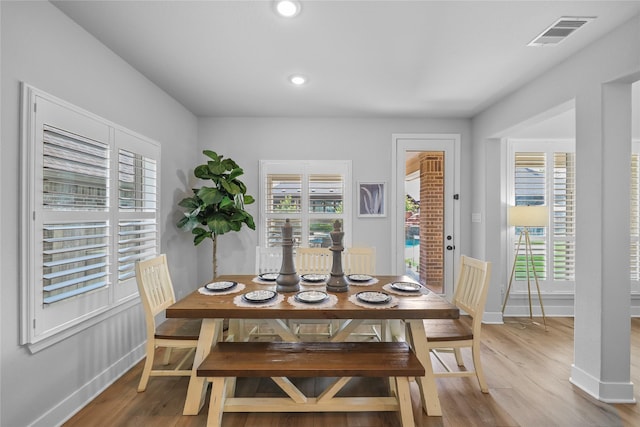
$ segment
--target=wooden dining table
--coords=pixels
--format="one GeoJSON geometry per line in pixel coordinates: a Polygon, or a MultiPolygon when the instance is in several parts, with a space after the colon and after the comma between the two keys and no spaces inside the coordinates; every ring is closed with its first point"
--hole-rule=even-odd
{"type": "MultiPolygon", "coordinates": [[[[268,305],[240,303],[237,297],[255,290],[275,290],[275,283],[263,282],[253,275],[225,275],[217,278],[216,282],[228,281],[242,284],[226,292],[205,294],[198,289],[166,309],[166,317],[171,318],[194,318],[203,319],[183,412],[184,415],[197,415],[204,403],[207,384],[205,378],[197,376],[197,368],[217,343],[222,340],[224,319],[229,319],[228,339],[240,339],[243,334],[235,329],[236,320],[253,319],[268,323],[284,341],[301,341],[300,337],[290,329],[288,319],[340,320],[340,326],[337,332],[328,339],[332,341],[345,341],[365,320],[387,320],[390,326],[390,339],[407,340],[425,369],[425,376],[417,379],[423,408],[428,416],[441,416],[442,414],[426,338],[423,319],[450,319],[459,317],[459,309],[441,296],[423,288],[420,292],[389,292],[389,284],[396,282],[415,282],[407,276],[375,276],[370,284],[363,283],[351,284],[347,292],[335,293],[335,304],[318,306],[294,304],[288,300],[295,292],[285,294],[282,301],[268,305]],[[394,297],[394,306],[385,308],[375,304],[356,304],[353,296],[362,291],[384,292],[394,297]]],[[[323,286],[311,285],[307,286],[301,281],[301,289],[325,290],[323,286]]]]}

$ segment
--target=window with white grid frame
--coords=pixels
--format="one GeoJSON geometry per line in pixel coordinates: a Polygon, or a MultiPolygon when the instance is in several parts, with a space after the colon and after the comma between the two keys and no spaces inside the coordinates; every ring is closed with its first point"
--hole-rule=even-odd
{"type": "Polygon", "coordinates": [[[96,116],[29,86],[24,85],[24,123],[30,123],[23,134],[23,206],[25,222],[22,231],[25,244],[21,258],[23,276],[22,289],[22,343],[34,344],[50,340],[58,334],[81,326],[83,322],[104,314],[119,304],[132,300],[138,295],[133,271],[135,261],[155,256],[158,252],[157,224],[159,216],[157,207],[159,146],[154,142],[118,127],[96,116]]]}
{"type": "MultiPolygon", "coordinates": [[[[512,203],[517,206],[547,205],[549,209],[549,227],[529,227],[533,256],[533,261],[541,286],[546,291],[573,291],[575,267],[575,163],[574,143],[570,141],[551,141],[511,140],[509,144],[511,170],[509,184],[512,203]]],[[[521,247],[514,277],[515,282],[526,283],[527,271],[527,264],[521,247]]],[[[510,237],[511,255],[511,266],[515,254],[521,227],[512,227],[510,237]]],[[[534,266],[529,264],[529,270],[534,266]]]]}
{"type": "Polygon", "coordinates": [[[297,246],[312,247],[331,247],[330,232],[333,228],[333,223],[338,219],[345,234],[343,242],[350,242],[351,230],[351,161],[270,161],[264,160],[260,162],[261,196],[260,245],[264,247],[280,246],[282,239],[282,227],[288,217],[292,225],[294,238],[297,246]]]}

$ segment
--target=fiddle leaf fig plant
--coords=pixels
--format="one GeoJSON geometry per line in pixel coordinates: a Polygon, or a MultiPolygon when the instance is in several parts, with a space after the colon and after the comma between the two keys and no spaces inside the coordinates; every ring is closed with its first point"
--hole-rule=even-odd
{"type": "Polygon", "coordinates": [[[232,159],[224,157],[211,150],[204,150],[203,154],[209,158],[206,164],[199,165],[194,170],[194,175],[199,179],[212,181],[212,185],[193,189],[193,196],[185,198],[179,202],[179,206],[186,209],[182,218],[178,221],[177,226],[186,231],[190,231],[194,236],[194,245],[198,245],[206,239],[211,239],[213,244],[213,278],[217,278],[217,236],[233,231],[240,231],[243,224],[255,231],[255,224],[252,216],[245,209],[245,205],[254,203],[255,199],[250,195],[246,194],[247,189],[244,183],[237,178],[245,172],[232,159]]]}

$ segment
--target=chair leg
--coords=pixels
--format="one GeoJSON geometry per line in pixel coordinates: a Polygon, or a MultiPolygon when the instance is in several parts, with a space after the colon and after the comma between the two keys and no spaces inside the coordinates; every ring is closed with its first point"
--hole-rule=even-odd
{"type": "Polygon", "coordinates": [[[164,365],[168,365],[170,363],[170,359],[172,354],[172,350],[174,350],[170,347],[165,347],[164,354],[163,363],[164,365]]]}
{"type": "Polygon", "coordinates": [[[147,386],[151,371],[154,363],[155,347],[153,341],[147,340],[146,349],[146,354],[145,363],[137,391],[141,392],[145,391],[147,386]]]}
{"type": "Polygon", "coordinates": [[[482,393],[488,393],[489,391],[484,374],[480,358],[480,344],[477,339],[472,346],[472,353],[475,373],[479,383],[482,393]]]}

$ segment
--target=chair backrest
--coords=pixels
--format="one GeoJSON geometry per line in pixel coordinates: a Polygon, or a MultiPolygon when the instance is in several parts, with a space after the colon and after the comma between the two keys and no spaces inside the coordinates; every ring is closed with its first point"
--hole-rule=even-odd
{"type": "Polygon", "coordinates": [[[453,303],[459,308],[465,311],[473,320],[472,326],[474,335],[479,333],[483,314],[488,292],[491,270],[491,263],[483,261],[463,255],[460,259],[460,266],[458,279],[453,299],[453,303]]]}
{"type": "Polygon", "coordinates": [[[259,274],[275,272],[279,272],[282,264],[282,247],[260,247],[259,245],[256,249],[256,274],[259,274]]]}
{"type": "Polygon", "coordinates": [[[175,302],[175,296],[168,268],[166,256],[164,253],[154,258],[136,263],[136,277],[139,291],[145,313],[148,329],[155,330],[155,316],[164,310],[175,302]]]}
{"type": "Polygon", "coordinates": [[[331,272],[332,264],[332,252],[327,248],[315,248],[300,247],[296,248],[295,261],[296,272],[299,274],[328,274],[331,272]]]}
{"type": "Polygon", "coordinates": [[[346,249],[345,248],[343,259],[343,269],[346,274],[362,274],[375,275],[376,254],[375,247],[351,247],[346,249]]]}

